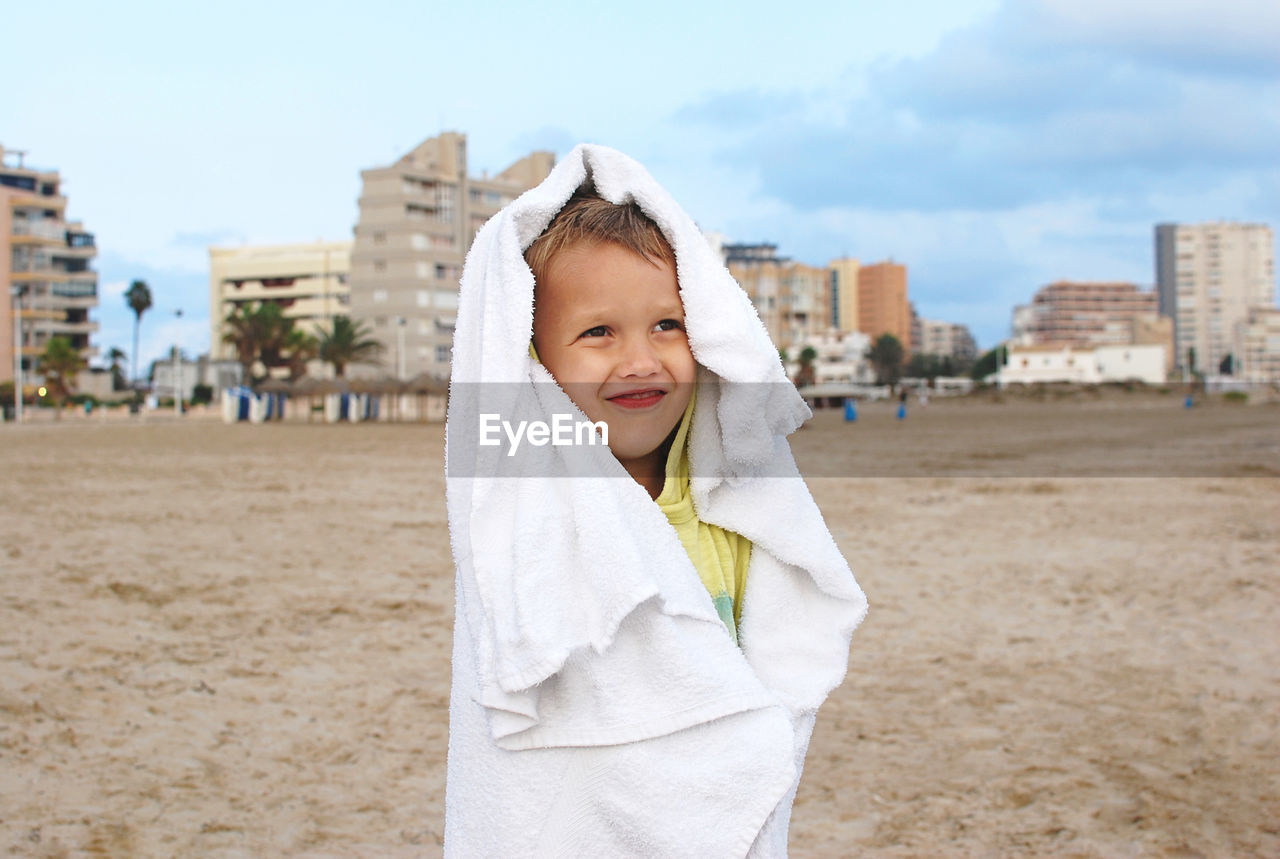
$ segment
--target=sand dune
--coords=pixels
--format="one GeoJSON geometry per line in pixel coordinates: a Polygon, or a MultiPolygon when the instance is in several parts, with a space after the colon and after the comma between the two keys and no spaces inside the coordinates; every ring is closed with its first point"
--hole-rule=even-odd
{"type": "MultiPolygon", "coordinates": [[[[824,412],[793,438],[805,469],[841,476],[812,480],[814,493],[872,602],[871,614],[854,638],[849,677],[820,714],[793,820],[792,855],[985,856],[1280,855],[1280,454],[1280,413],[1274,407],[1213,407],[1186,414],[1166,402],[1148,406],[938,402],[895,423],[888,406],[868,408],[853,427],[824,412]]],[[[266,426],[90,420],[0,428],[0,843],[12,855],[439,855],[442,823],[453,574],[444,512],[441,426],[266,426]]]]}

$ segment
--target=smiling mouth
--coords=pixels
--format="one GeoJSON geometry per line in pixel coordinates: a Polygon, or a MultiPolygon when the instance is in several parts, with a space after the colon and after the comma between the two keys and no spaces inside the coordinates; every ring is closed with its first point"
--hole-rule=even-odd
{"type": "Polygon", "coordinates": [[[628,409],[641,409],[656,405],[667,393],[659,389],[649,389],[647,390],[631,392],[607,398],[609,402],[628,409]]]}

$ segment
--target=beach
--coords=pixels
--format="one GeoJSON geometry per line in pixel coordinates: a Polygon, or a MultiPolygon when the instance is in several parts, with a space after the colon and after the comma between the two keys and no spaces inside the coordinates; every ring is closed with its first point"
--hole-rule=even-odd
{"type": "MultiPolygon", "coordinates": [[[[1280,856],[1280,444],[1280,406],[1208,403],[1184,410],[1178,396],[1082,400],[934,401],[897,422],[890,403],[867,404],[855,424],[826,409],[791,437],[798,463],[872,607],[852,641],[849,675],[820,711],[791,823],[792,856],[1280,856]]],[[[454,574],[444,508],[443,425],[234,424],[158,415],[145,420],[87,418],[0,428],[0,847],[15,856],[435,856],[441,854],[454,574]]]]}

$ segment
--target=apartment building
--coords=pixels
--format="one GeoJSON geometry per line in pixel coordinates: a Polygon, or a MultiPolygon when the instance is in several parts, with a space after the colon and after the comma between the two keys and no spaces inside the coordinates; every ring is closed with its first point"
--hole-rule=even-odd
{"type": "Polygon", "coordinates": [[[1214,374],[1231,350],[1237,326],[1246,321],[1251,309],[1275,307],[1274,234],[1268,225],[1227,222],[1209,222],[1197,224],[1162,223],[1155,227],[1155,258],[1159,312],[1173,320],[1177,366],[1186,371],[1214,374]],[[1194,367],[1190,356],[1194,348],[1194,367]]]}
{"type": "Polygon", "coordinates": [[[0,313],[0,382],[14,380],[15,333],[20,340],[24,387],[32,387],[34,368],[50,337],[63,336],[87,359],[97,354],[89,339],[99,326],[89,315],[97,305],[97,274],[90,265],[96,254],[94,236],[79,222],[66,220],[67,199],[62,193],[59,172],[26,167],[24,152],[0,148],[0,286],[3,290],[0,313]]]}
{"type": "Polygon", "coordinates": [[[240,305],[273,302],[281,306],[286,317],[294,320],[296,328],[315,334],[321,327],[328,328],[332,316],[350,314],[348,281],[352,241],[330,241],[281,245],[210,248],[210,358],[214,361],[237,359],[234,347],[223,340],[228,330],[225,321],[240,305]]]}
{"type": "Polygon", "coordinates": [[[891,334],[901,342],[905,352],[909,353],[916,350],[911,340],[911,324],[907,285],[907,267],[890,261],[860,266],[858,273],[858,330],[868,335],[873,343],[884,334],[891,334]]]}
{"type": "Polygon", "coordinates": [[[1061,344],[1079,346],[1116,344],[1121,345],[1131,342],[1133,319],[1154,319],[1159,313],[1157,294],[1153,291],[1142,292],[1135,284],[1122,282],[1085,282],[1059,281],[1042,287],[1035,293],[1031,303],[1031,320],[1027,331],[1033,344],[1061,344]]]}
{"type": "Polygon", "coordinates": [[[1237,324],[1232,351],[1234,365],[1232,369],[1234,377],[1253,383],[1280,383],[1280,308],[1252,307],[1245,319],[1237,324]]]}
{"type": "Polygon", "coordinates": [[[860,263],[856,258],[842,257],[829,262],[831,307],[830,316],[833,328],[841,332],[853,332],[859,330],[859,305],[858,300],[860,263]]]}
{"type": "Polygon", "coordinates": [[[751,298],[773,342],[781,349],[792,350],[831,329],[831,277],[828,269],[805,265],[776,255],[777,245],[762,243],[758,244],[728,244],[724,246],[726,262],[730,272],[751,298]]]}
{"type": "Polygon", "coordinates": [[[967,327],[961,324],[916,317],[913,335],[913,352],[929,355],[935,355],[969,361],[977,359],[977,348],[975,340],[967,327]]]}
{"type": "Polygon", "coordinates": [[[461,270],[468,250],[481,225],[517,196],[545,179],[554,165],[554,153],[540,151],[529,154],[495,176],[472,176],[468,173],[466,135],[448,131],[422,142],[392,165],[361,171],[363,185],[350,260],[350,316],[368,324],[373,336],[383,343],[386,355],[395,356],[403,342],[404,352],[393,372],[402,365],[407,378],[423,374],[444,378],[448,376],[461,270]]]}

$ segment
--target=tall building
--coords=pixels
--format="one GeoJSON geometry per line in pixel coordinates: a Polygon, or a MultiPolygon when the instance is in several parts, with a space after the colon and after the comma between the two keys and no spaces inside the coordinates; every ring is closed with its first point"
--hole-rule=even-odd
{"type": "Polygon", "coordinates": [[[67,199],[62,193],[59,172],[26,168],[22,151],[7,151],[0,145],[0,290],[0,382],[14,380],[14,312],[18,314],[24,387],[34,384],[31,374],[50,337],[63,336],[87,359],[98,352],[89,342],[98,325],[89,315],[97,305],[97,273],[90,267],[96,252],[94,237],[78,222],[66,220],[67,199]]]}
{"type": "Polygon", "coordinates": [[[906,353],[915,350],[911,340],[911,324],[907,293],[907,267],[890,261],[861,266],[858,275],[858,330],[868,335],[873,343],[883,334],[891,334],[901,342],[906,353]]]}
{"type": "Polygon", "coordinates": [[[1263,383],[1280,383],[1280,308],[1252,307],[1244,320],[1237,324],[1232,351],[1234,361],[1233,376],[1248,382],[1263,383]]]}
{"type": "Polygon", "coordinates": [[[858,288],[860,264],[856,258],[843,257],[831,261],[828,265],[830,276],[831,307],[830,316],[832,327],[841,332],[852,332],[860,330],[858,326],[859,320],[858,288]]]}
{"type": "Polygon", "coordinates": [[[459,280],[465,255],[482,224],[518,195],[542,181],[554,166],[554,153],[540,151],[529,154],[494,177],[468,175],[466,136],[448,131],[423,142],[392,165],[362,171],[363,187],[350,262],[350,316],[368,324],[374,337],[383,343],[386,356],[394,356],[403,342],[405,375],[447,377],[457,308],[459,280]]]}
{"type": "Polygon", "coordinates": [[[241,305],[258,303],[275,303],[281,305],[285,316],[294,320],[295,327],[313,334],[321,327],[327,327],[332,316],[350,314],[348,281],[352,241],[337,241],[269,246],[249,246],[234,248],[210,247],[210,358],[215,361],[237,359],[234,347],[224,341],[227,317],[241,305]]]}
{"type": "Polygon", "coordinates": [[[751,298],[772,340],[780,349],[793,350],[818,335],[827,333],[831,327],[831,277],[828,269],[805,265],[776,255],[776,245],[765,244],[730,244],[723,246],[729,271],[751,298]]]}
{"type": "Polygon", "coordinates": [[[1142,292],[1135,284],[1120,282],[1081,282],[1059,281],[1040,288],[1031,301],[1032,319],[1028,330],[1033,344],[1051,344],[1081,346],[1131,343],[1133,319],[1153,319],[1160,313],[1156,292],[1142,292]]]}
{"type": "Polygon", "coordinates": [[[1215,375],[1224,358],[1231,352],[1236,326],[1246,320],[1250,309],[1275,307],[1274,235],[1267,225],[1221,222],[1196,224],[1160,224],[1155,227],[1155,252],[1157,287],[1160,313],[1173,319],[1177,367],[1215,375]],[[1194,367],[1189,359],[1194,348],[1194,367]]]}
{"type": "Polygon", "coordinates": [[[975,340],[966,326],[956,323],[918,318],[919,339],[914,340],[912,349],[915,353],[948,357],[965,361],[971,361],[977,359],[977,349],[975,340]]]}

